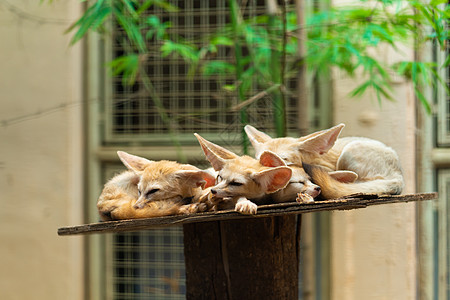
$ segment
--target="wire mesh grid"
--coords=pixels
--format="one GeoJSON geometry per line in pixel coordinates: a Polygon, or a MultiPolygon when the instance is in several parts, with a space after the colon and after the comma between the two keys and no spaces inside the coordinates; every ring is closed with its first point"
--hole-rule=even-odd
{"type": "Polygon", "coordinates": [[[114,258],[112,262],[114,273],[113,277],[114,299],[184,299],[186,290],[185,283],[185,273],[183,247],[183,236],[181,227],[172,227],[164,229],[157,229],[149,231],[142,231],[134,233],[127,233],[115,234],[113,239],[114,247],[114,258]]]}
{"type": "MultiPolygon", "coordinates": [[[[185,283],[184,250],[183,245],[183,234],[181,226],[128,233],[119,233],[113,234],[108,243],[109,258],[106,262],[107,270],[111,270],[111,275],[106,279],[112,292],[111,296],[114,300],[149,299],[165,299],[169,300],[184,299],[186,290],[185,283]]],[[[104,181],[126,169],[122,165],[116,164],[106,164],[103,168],[104,181]]]]}
{"type": "MultiPolygon", "coordinates": [[[[450,89],[450,65],[440,69],[440,73],[441,77],[446,83],[447,90],[443,87],[438,86],[436,96],[437,94],[437,104],[439,108],[437,113],[438,117],[438,145],[446,147],[450,146],[450,96],[448,92],[450,89]]],[[[439,45],[435,45],[437,55],[436,59],[438,64],[442,65],[445,60],[450,56],[450,43],[447,39],[446,47],[442,51],[439,45]]],[[[449,29],[450,25],[447,23],[447,29],[449,29]]]]}
{"type": "MultiPolygon", "coordinates": [[[[208,133],[222,132],[225,127],[228,132],[238,133],[241,129],[239,112],[230,110],[238,101],[234,94],[224,90],[223,86],[234,82],[233,76],[225,77],[211,76],[207,77],[198,75],[189,76],[189,67],[180,57],[163,58],[158,51],[161,44],[153,41],[148,44],[150,54],[145,59],[145,69],[154,92],[150,94],[147,89],[149,82],[144,82],[141,75],[132,86],[123,86],[121,76],[112,77],[112,97],[106,100],[106,105],[110,107],[112,116],[106,116],[105,135],[110,142],[127,140],[134,141],[141,139],[148,139],[149,135],[153,135],[153,140],[166,138],[170,128],[175,133],[182,134],[195,132],[208,133]],[[164,119],[162,111],[169,117],[164,119]]],[[[215,32],[229,22],[228,0],[218,0],[214,1],[173,1],[180,8],[178,12],[166,12],[156,7],[147,14],[142,15],[143,20],[151,14],[155,14],[164,22],[171,22],[170,34],[181,37],[188,42],[199,45],[203,42],[201,37],[215,32]]],[[[250,123],[264,130],[272,131],[273,106],[271,97],[267,95],[246,109],[250,123]]],[[[112,46],[113,58],[129,53],[130,47],[123,31],[117,25],[113,33],[113,42],[112,46]]],[[[249,0],[245,6],[244,17],[253,17],[265,12],[265,0],[249,0]]],[[[295,119],[297,109],[295,96],[289,96],[286,103],[288,129],[295,130],[297,123],[295,119]]],[[[215,59],[232,62],[232,58],[230,48],[219,47],[215,59]]],[[[250,97],[261,91],[256,87],[246,95],[250,97]]],[[[288,89],[295,89],[295,79],[287,84],[288,89]]]]}
{"type": "MultiPolygon", "coordinates": [[[[446,128],[448,139],[449,145],[450,143],[450,97],[449,93],[446,93],[446,115],[447,113],[446,120],[446,128]]],[[[450,90],[450,65],[445,68],[445,74],[444,74],[447,85],[447,89],[450,90]]],[[[448,39],[446,45],[445,57],[448,58],[450,55],[450,42],[448,39]]],[[[448,23],[447,26],[447,30],[450,30],[450,26],[448,23]]]]}

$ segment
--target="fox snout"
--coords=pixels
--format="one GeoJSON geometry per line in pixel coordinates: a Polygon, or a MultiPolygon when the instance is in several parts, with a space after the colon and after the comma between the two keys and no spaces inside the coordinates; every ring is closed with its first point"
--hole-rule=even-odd
{"type": "Polygon", "coordinates": [[[237,195],[240,193],[232,192],[230,191],[226,188],[223,189],[219,187],[218,189],[217,187],[212,189],[211,188],[210,192],[212,196],[219,199],[227,197],[232,197],[237,195]]]}
{"type": "MultiPolygon", "coordinates": [[[[220,198],[230,196],[230,192],[226,182],[224,181],[223,181],[212,187],[210,191],[212,195],[213,195],[220,198]]],[[[232,193],[233,195],[235,194],[233,193],[232,193]]]]}
{"type": "Polygon", "coordinates": [[[224,194],[222,190],[218,189],[220,190],[215,189],[211,189],[210,191],[212,195],[217,196],[223,196],[223,194],[224,194]]]}
{"type": "Polygon", "coordinates": [[[313,184],[309,185],[311,186],[307,186],[303,189],[302,193],[303,192],[313,197],[314,198],[318,196],[321,192],[321,190],[320,186],[313,184]]]}
{"type": "Polygon", "coordinates": [[[141,197],[142,198],[139,198],[133,206],[133,208],[137,209],[141,209],[144,208],[147,202],[147,200],[141,197]]]}
{"type": "Polygon", "coordinates": [[[312,196],[313,198],[318,196],[321,192],[321,188],[318,186],[314,187],[311,197],[312,196]]]}

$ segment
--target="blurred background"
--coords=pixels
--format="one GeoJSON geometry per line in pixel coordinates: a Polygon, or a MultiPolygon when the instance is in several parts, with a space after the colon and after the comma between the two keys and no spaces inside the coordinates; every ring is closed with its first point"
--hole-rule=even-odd
{"type": "Polygon", "coordinates": [[[400,156],[406,183],[404,193],[439,191],[439,199],[422,203],[386,205],[347,212],[314,213],[303,216],[302,253],[299,299],[450,299],[450,124],[448,20],[448,1],[339,1],[305,0],[290,1],[238,0],[151,1],[137,0],[58,1],[0,0],[0,266],[0,294],[2,299],[184,299],[185,282],[182,227],[131,233],[58,237],[57,228],[99,221],[95,204],[105,181],[124,168],[119,161],[115,151],[122,150],[154,160],[167,159],[209,167],[192,133],[197,133],[240,154],[254,152],[242,132],[244,124],[250,124],[272,136],[299,136],[345,122],[342,136],[364,136],[377,139],[394,148],[400,156]]]}

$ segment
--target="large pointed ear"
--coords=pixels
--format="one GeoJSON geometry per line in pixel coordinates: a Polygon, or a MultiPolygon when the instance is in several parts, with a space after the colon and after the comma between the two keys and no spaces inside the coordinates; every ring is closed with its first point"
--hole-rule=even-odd
{"type": "Polygon", "coordinates": [[[286,166],[286,164],[283,159],[282,159],[277,155],[274,153],[270,151],[266,150],[260,156],[259,160],[260,164],[267,167],[271,167],[286,166]]]}
{"type": "Polygon", "coordinates": [[[203,189],[207,188],[214,185],[215,183],[215,177],[209,173],[205,171],[201,170],[180,170],[175,173],[176,176],[182,180],[184,180],[189,184],[194,187],[200,187],[203,189]]]}
{"type": "Polygon", "coordinates": [[[341,132],[345,125],[344,124],[340,124],[327,130],[324,130],[318,133],[314,133],[310,135],[311,137],[307,139],[300,142],[300,149],[311,152],[315,152],[321,154],[328,152],[334,145],[341,132]]]}
{"type": "Polygon", "coordinates": [[[351,183],[355,182],[358,178],[358,176],[355,172],[346,170],[340,170],[338,171],[333,171],[328,173],[330,176],[331,177],[340,182],[345,183],[351,183]]]}
{"type": "Polygon", "coordinates": [[[199,142],[206,157],[211,164],[214,170],[218,171],[222,169],[226,161],[224,160],[237,158],[238,156],[232,152],[226,149],[208,141],[196,133],[194,133],[199,142]]]}
{"type": "Polygon", "coordinates": [[[284,166],[281,167],[271,168],[253,174],[253,178],[262,186],[266,193],[272,193],[277,191],[285,187],[288,183],[291,178],[292,174],[291,168],[284,166]]]}
{"type": "Polygon", "coordinates": [[[132,155],[122,151],[118,151],[117,153],[120,159],[125,166],[130,170],[137,172],[142,172],[152,161],[149,160],[138,156],[132,155]]]}
{"type": "Polygon", "coordinates": [[[262,146],[260,145],[268,141],[272,140],[272,138],[268,135],[258,130],[252,126],[247,124],[244,128],[244,129],[250,141],[255,149],[256,150],[257,150],[262,146]]]}

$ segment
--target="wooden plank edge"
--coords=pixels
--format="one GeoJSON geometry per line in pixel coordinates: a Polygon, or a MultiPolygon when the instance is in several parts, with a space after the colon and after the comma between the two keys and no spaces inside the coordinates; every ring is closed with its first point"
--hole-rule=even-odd
{"type": "Polygon", "coordinates": [[[375,205],[424,201],[437,199],[438,195],[435,191],[435,193],[425,193],[417,194],[376,196],[378,195],[358,194],[340,199],[321,201],[317,201],[313,203],[301,204],[294,202],[259,206],[257,215],[243,215],[232,210],[202,213],[190,215],[180,215],[152,218],[123,220],[103,222],[72,226],[58,228],[58,235],[62,236],[82,234],[107,233],[115,232],[134,231],[180,225],[198,222],[202,222],[226,220],[231,220],[277,216],[291,214],[298,214],[322,211],[339,210],[350,210],[364,208],[375,205]]]}

